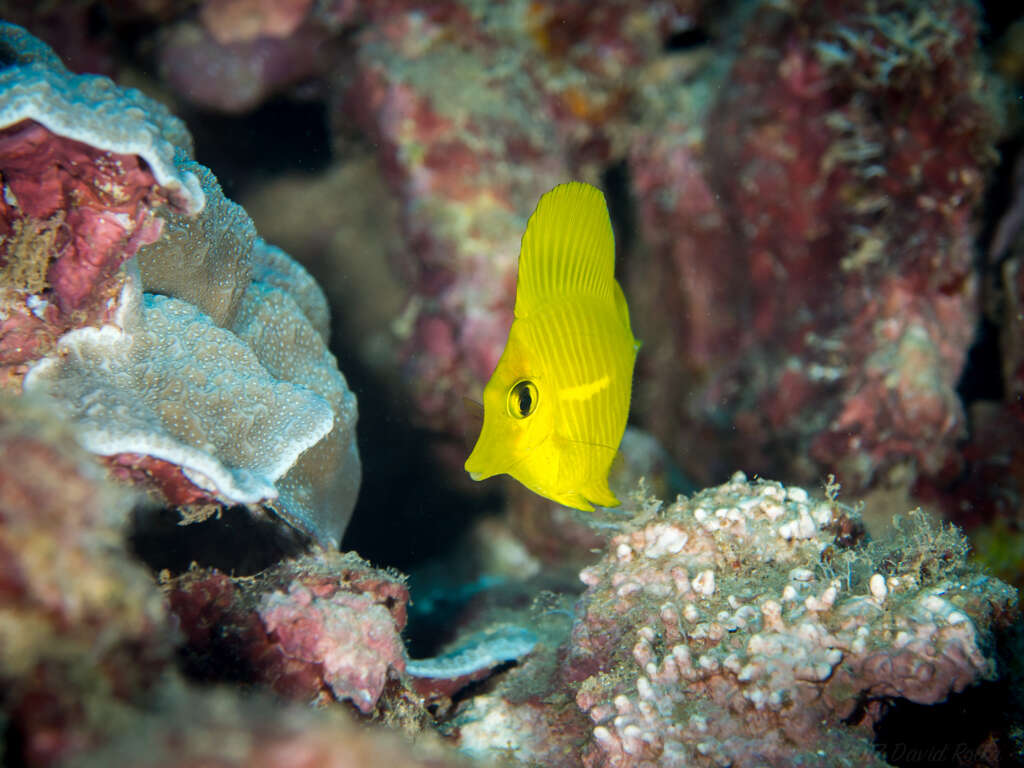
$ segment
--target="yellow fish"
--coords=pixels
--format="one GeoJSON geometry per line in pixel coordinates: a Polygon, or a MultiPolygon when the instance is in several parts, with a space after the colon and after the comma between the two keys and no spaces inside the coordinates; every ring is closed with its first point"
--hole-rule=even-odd
{"type": "Polygon", "coordinates": [[[541,197],[522,238],[513,321],[504,351],[483,393],[484,419],[479,438],[464,467],[475,481],[507,473],[534,492],[566,506],[591,511],[594,504],[611,507],[620,503],[608,487],[608,472],[622,438],[628,416],[633,368],[639,346],[632,334],[626,300],[614,274],[614,237],[604,196],[597,188],[578,181],[557,186],[541,197]]]}

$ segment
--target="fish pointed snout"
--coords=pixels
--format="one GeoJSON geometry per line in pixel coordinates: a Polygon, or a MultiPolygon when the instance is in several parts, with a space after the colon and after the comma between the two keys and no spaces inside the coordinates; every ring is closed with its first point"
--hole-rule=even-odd
{"type": "Polygon", "coordinates": [[[486,471],[484,463],[478,455],[478,451],[476,449],[466,461],[464,465],[466,471],[474,481],[480,481],[492,476],[497,473],[486,471]]]}
{"type": "Polygon", "coordinates": [[[487,429],[485,425],[473,449],[465,462],[464,467],[467,472],[474,481],[480,481],[501,473],[499,455],[495,455],[500,442],[494,434],[487,429]]]}

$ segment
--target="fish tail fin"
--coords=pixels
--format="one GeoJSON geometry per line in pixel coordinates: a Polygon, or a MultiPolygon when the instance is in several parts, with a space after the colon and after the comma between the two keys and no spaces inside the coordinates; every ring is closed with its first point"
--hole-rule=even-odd
{"type": "Polygon", "coordinates": [[[626,329],[632,334],[631,324],[629,316],[628,305],[621,287],[617,280],[614,283],[614,294],[616,311],[620,321],[626,329]]]}
{"type": "Polygon", "coordinates": [[[603,193],[597,188],[582,182],[570,182],[558,186],[542,196],[529,221],[523,237],[519,260],[515,313],[517,317],[527,316],[531,310],[553,299],[562,299],[569,295],[589,295],[605,297],[621,305],[620,314],[625,308],[625,300],[614,294],[621,294],[614,277],[614,237],[603,193]]]}
{"type": "Polygon", "coordinates": [[[633,349],[634,353],[638,352],[642,346],[642,342],[636,339],[633,335],[629,315],[628,305],[621,287],[618,281],[614,281],[614,289],[615,305],[618,318],[632,340],[633,349]]]}

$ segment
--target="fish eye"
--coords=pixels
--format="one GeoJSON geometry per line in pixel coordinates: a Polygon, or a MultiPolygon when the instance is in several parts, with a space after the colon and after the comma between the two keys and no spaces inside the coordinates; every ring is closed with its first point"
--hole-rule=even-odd
{"type": "Polygon", "coordinates": [[[531,380],[519,380],[509,391],[507,409],[512,418],[521,419],[528,417],[535,411],[538,400],[538,393],[536,385],[531,380]]]}

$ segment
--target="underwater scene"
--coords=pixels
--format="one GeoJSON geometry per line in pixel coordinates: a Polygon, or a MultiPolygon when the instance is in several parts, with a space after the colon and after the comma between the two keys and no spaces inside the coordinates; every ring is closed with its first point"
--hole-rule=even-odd
{"type": "Polygon", "coordinates": [[[1024,205],[1024,4],[946,0],[0,0],[0,766],[7,768],[716,768],[1024,765],[1024,205]]]}

